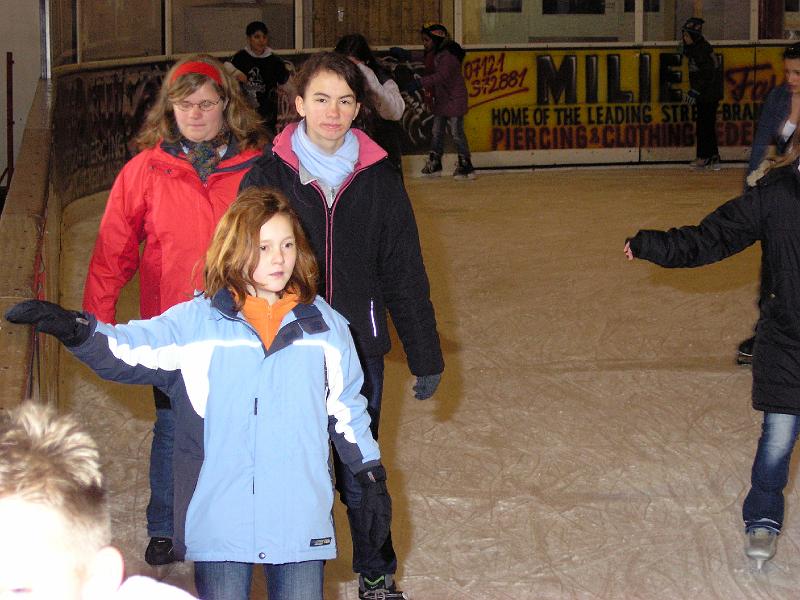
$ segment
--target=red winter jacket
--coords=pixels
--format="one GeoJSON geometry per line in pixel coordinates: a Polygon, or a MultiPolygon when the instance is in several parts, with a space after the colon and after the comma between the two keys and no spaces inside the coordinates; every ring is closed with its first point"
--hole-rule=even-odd
{"type": "Polygon", "coordinates": [[[240,181],[260,152],[255,149],[245,150],[229,158],[224,158],[204,184],[189,162],[168,152],[160,145],[140,152],[126,164],[114,182],[99,229],[84,289],[83,308],[105,322],[114,323],[116,304],[122,288],[138,270],[140,279],[140,317],[149,318],[160,314],[173,305],[191,299],[194,289],[202,289],[202,261],[218,221],[236,197],[240,181]]]}

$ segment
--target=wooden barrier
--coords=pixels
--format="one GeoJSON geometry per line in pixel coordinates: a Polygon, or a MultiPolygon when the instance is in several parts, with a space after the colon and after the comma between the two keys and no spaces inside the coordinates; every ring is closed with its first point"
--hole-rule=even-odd
{"type": "MultiPolygon", "coordinates": [[[[40,80],[29,115],[14,173],[0,221],[0,310],[4,312],[13,304],[32,297],[58,298],[58,263],[60,204],[50,192],[51,128],[51,90],[49,82],[40,80]]],[[[3,359],[0,363],[0,410],[14,407],[27,397],[33,397],[49,403],[57,403],[58,348],[54,342],[37,343],[30,327],[12,326],[3,320],[0,325],[3,336],[3,359]]]]}

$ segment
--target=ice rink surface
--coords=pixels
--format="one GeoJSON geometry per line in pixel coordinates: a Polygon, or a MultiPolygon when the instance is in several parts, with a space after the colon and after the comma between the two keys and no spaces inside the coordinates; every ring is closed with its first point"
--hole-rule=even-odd
{"type": "MultiPolygon", "coordinates": [[[[622,252],[625,237],[642,228],[662,228],[693,223],[741,190],[743,171],[737,168],[695,173],[682,166],[643,168],[571,169],[482,174],[474,181],[406,179],[419,225],[447,367],[442,384],[433,401],[416,401],[400,343],[388,354],[380,441],[394,502],[393,536],[400,561],[398,580],[413,600],[624,599],[781,599],[797,597],[800,586],[800,505],[793,469],[787,492],[787,517],[775,559],[758,573],[745,556],[740,512],[762,419],[750,406],[751,371],[733,361],[738,342],[751,334],[755,318],[760,250],[757,246],[721,263],[697,269],[666,270],[642,261],[628,262],[622,252]]],[[[148,458],[154,409],[150,390],[102,382],[67,355],[62,365],[62,394],[100,439],[112,495],[116,543],[123,549],[130,572],[156,576],[193,591],[190,563],[152,569],[144,561],[148,458]]],[[[71,204],[63,215],[62,303],[78,308],[89,256],[106,197],[102,193],[71,204]]],[[[346,519],[338,500],[335,509],[341,556],[326,566],[326,599],[357,599],[346,519]]],[[[134,317],[138,298],[133,284],[123,294],[120,319],[134,317]]],[[[256,575],[253,597],[264,598],[262,574],[256,575]]]]}

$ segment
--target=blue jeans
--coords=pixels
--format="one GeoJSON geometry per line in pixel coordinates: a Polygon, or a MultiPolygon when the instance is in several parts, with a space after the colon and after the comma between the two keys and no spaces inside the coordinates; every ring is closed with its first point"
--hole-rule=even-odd
{"type": "MultiPolygon", "coordinates": [[[[278,564],[263,564],[267,584],[267,600],[323,600],[324,560],[315,560],[305,562],[278,564]]],[[[195,562],[195,583],[200,600],[249,600],[250,594],[253,564],[236,562],[195,562]]]]}
{"type": "MultiPolygon", "coordinates": [[[[347,466],[341,462],[334,448],[334,467],[336,482],[336,488],[339,492],[341,501],[348,507],[348,515],[353,545],[353,571],[371,578],[396,572],[397,562],[390,534],[382,546],[377,547],[370,542],[368,532],[361,531],[350,516],[351,509],[360,507],[362,495],[361,486],[347,466]]],[[[361,392],[367,400],[367,409],[371,419],[370,428],[373,436],[377,441],[381,406],[384,372],[384,360],[382,356],[363,359],[364,383],[361,392]]]]}
{"type": "Polygon", "coordinates": [[[746,531],[758,527],[765,527],[780,534],[784,515],[784,500],[783,491],[788,481],[789,467],[792,451],[800,429],[800,417],[787,414],[765,412],[762,429],[751,474],[751,488],[743,504],[743,515],[746,531]]]}
{"type": "Polygon", "coordinates": [[[165,405],[163,400],[169,398],[159,390],[154,387],[154,394],[157,404],[151,449],[149,478],[150,484],[150,499],[146,511],[148,536],[153,537],[173,538],[173,468],[172,464],[175,426],[175,420],[174,413],[171,408],[158,408],[165,405]]]}
{"type": "Polygon", "coordinates": [[[456,117],[434,116],[433,120],[432,129],[431,151],[435,153],[439,156],[443,155],[445,126],[449,124],[450,129],[454,144],[459,155],[469,159],[471,156],[463,125],[464,121],[464,116],[456,117]]]}

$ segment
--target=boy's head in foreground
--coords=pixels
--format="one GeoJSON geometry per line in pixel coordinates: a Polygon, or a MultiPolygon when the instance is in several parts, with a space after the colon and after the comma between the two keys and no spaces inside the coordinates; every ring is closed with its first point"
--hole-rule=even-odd
{"type": "Polygon", "coordinates": [[[98,449],[91,437],[83,431],[72,417],[58,414],[52,409],[26,401],[18,408],[7,411],[0,416],[0,547],[0,599],[10,598],[76,600],[99,600],[113,595],[123,579],[123,561],[119,552],[111,547],[110,516],[100,470],[98,449]]]}

